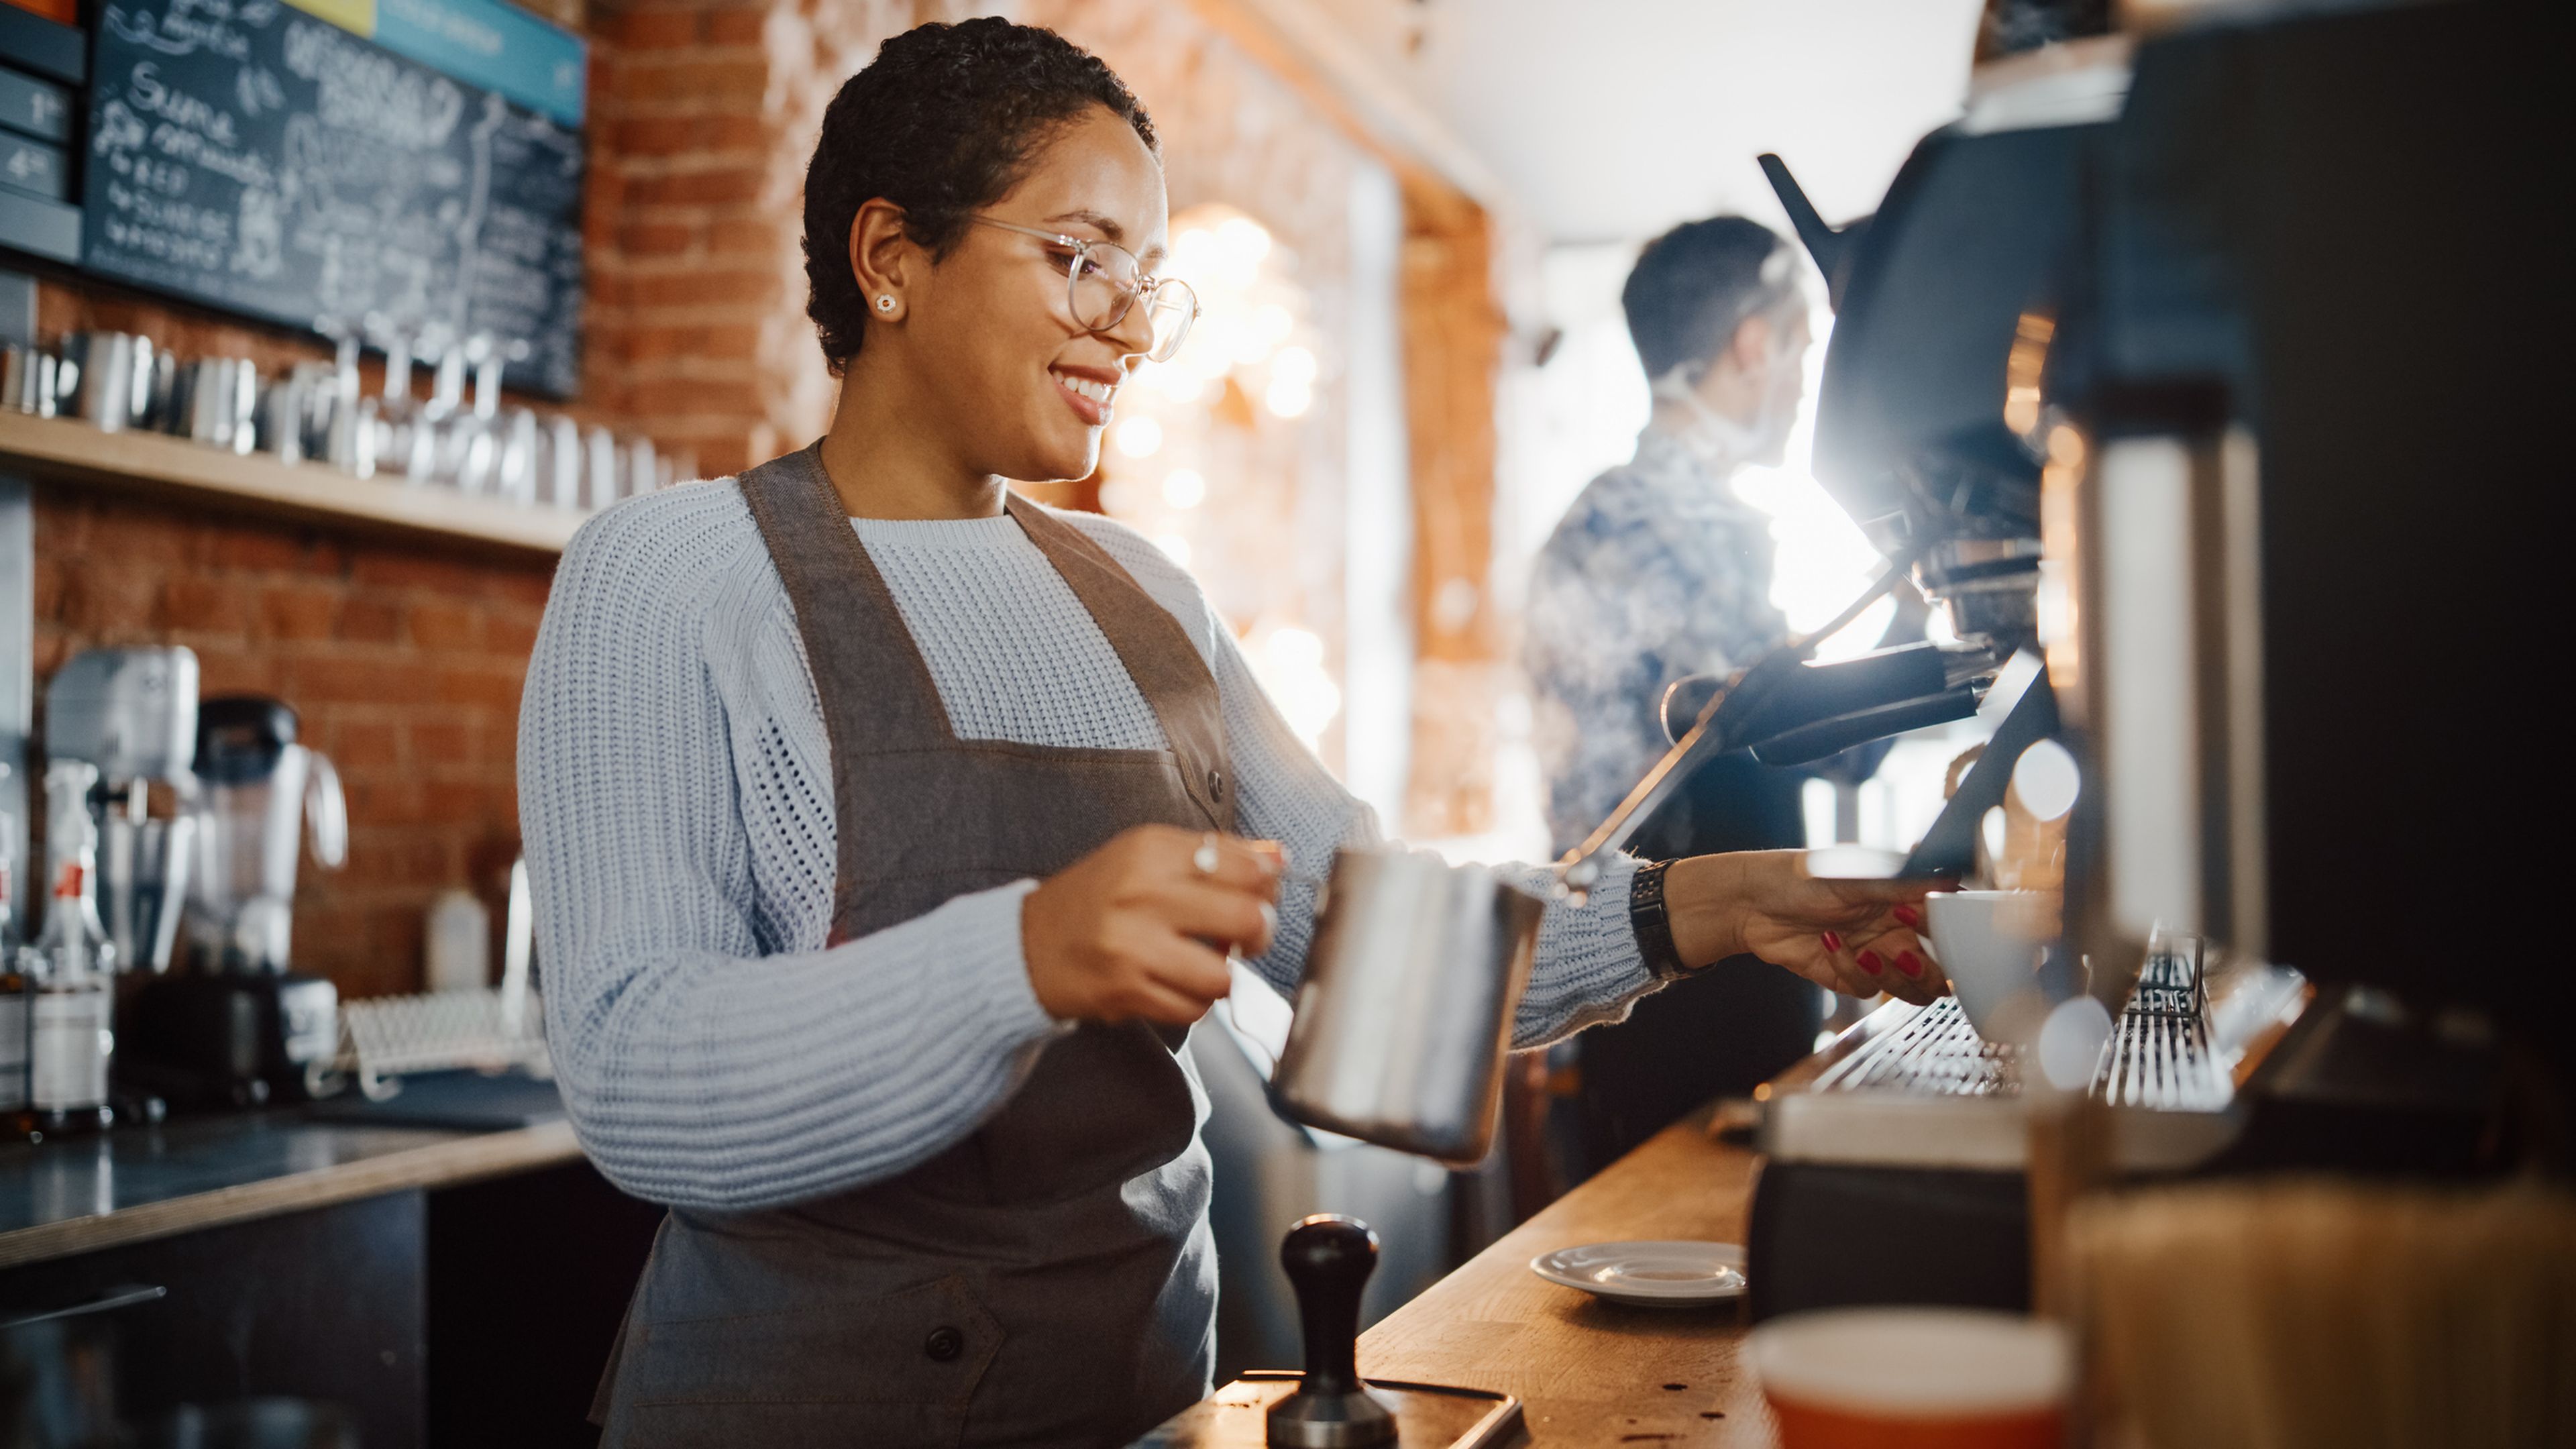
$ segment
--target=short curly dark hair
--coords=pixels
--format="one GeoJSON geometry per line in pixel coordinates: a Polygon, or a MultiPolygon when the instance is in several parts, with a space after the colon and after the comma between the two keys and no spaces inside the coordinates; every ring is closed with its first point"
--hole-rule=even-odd
{"type": "Polygon", "coordinates": [[[1621,300],[1631,335],[1649,380],[1660,377],[1675,367],[1711,359],[1726,345],[1744,319],[1772,310],[1800,294],[1796,264],[1781,236],[1741,216],[1722,216],[1681,224],[1646,244],[1622,289],[1621,300]]]}
{"type": "Polygon", "coordinates": [[[848,258],[848,238],[859,207],[881,197],[904,209],[906,233],[938,258],[956,245],[972,213],[1005,195],[1023,176],[1035,153],[1055,131],[1097,105],[1127,122],[1149,149],[1160,153],[1153,125],[1140,101],[1102,61],[1051,31],[990,17],[919,26],[885,41],[872,62],[843,85],[828,108],[806,177],[803,244],[810,291],[808,311],[835,376],[860,351],[867,308],[848,258]]]}

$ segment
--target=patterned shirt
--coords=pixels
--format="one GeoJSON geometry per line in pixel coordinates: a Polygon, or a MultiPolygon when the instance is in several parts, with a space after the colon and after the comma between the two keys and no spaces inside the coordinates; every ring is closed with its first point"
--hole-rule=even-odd
{"type": "Polygon", "coordinates": [[[1560,522],[1536,561],[1526,627],[1525,663],[1534,685],[1536,744],[1548,784],[1548,819],[1556,849],[1568,848],[1597,827],[1669,747],[1658,716],[1664,688],[1677,678],[1740,668],[1787,636],[1786,618],[1769,602],[1774,553],[1769,516],[1736,498],[1728,482],[1734,468],[1704,459],[1671,435],[1651,426],[1641,433],[1633,460],[1592,480],[1560,522]]]}

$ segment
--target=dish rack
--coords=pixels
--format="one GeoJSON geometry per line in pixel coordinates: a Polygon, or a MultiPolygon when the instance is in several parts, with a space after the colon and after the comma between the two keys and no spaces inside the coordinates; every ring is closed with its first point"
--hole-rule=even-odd
{"type": "Polygon", "coordinates": [[[551,1063],[544,1035],[541,995],[532,988],[532,904],[525,861],[514,863],[509,880],[502,980],[498,987],[455,989],[350,1002],[340,1007],[339,1047],[331,1069],[352,1082],[369,1101],[384,1101],[400,1091],[400,1077],[409,1073],[464,1069],[498,1072],[517,1068],[538,1079],[551,1079],[551,1063]]]}
{"type": "Polygon", "coordinates": [[[399,1077],[408,1073],[460,1069],[498,1071],[516,1068],[543,1079],[552,1075],[543,1029],[541,999],[534,991],[481,988],[369,999],[342,1005],[339,1049],[334,1065],[368,1100],[385,1101],[400,1090],[399,1077]]]}

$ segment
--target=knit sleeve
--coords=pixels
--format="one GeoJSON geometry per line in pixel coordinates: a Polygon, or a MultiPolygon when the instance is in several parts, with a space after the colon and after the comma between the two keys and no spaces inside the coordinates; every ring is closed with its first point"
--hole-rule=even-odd
{"type": "MultiPolygon", "coordinates": [[[[1281,890],[1278,930],[1271,950],[1249,965],[1283,995],[1294,996],[1314,934],[1317,891],[1305,882],[1328,873],[1336,848],[1382,844],[1374,812],[1345,789],[1292,731],[1257,681],[1228,629],[1214,628],[1215,669],[1238,788],[1238,828],[1245,836],[1282,841],[1295,870],[1281,890]]],[[[1554,900],[1544,910],[1533,974],[1517,1013],[1512,1037],[1515,1048],[1533,1048],[1598,1023],[1624,1019],[1632,1002],[1654,988],[1627,915],[1629,886],[1638,862],[1622,856],[1579,908],[1554,900]]],[[[1545,898],[1553,879],[1545,867],[1511,864],[1490,867],[1498,877],[1545,898]]]]}
{"type": "Polygon", "coordinates": [[[1034,999],[1021,957],[1018,913],[1028,882],[963,896],[911,921],[834,948],[765,952],[721,697],[708,670],[709,588],[691,589],[742,542],[739,498],[710,485],[630,503],[586,525],[561,562],[532,659],[519,726],[521,820],[537,912],[549,1042],[572,1122],[585,1150],[611,1182],[648,1201],[720,1211],[784,1205],[890,1178],[965,1137],[1008,1098],[1055,1027],[1034,999]]]}

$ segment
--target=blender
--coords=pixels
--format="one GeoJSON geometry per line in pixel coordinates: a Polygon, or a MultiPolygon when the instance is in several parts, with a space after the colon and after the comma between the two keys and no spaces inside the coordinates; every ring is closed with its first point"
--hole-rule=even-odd
{"type": "Polygon", "coordinates": [[[298,716],[285,702],[262,696],[230,696],[206,701],[199,714],[196,765],[205,803],[198,864],[190,894],[191,938],[201,965],[227,972],[276,975],[289,971],[293,898],[306,827],[311,830],[315,863],[335,870],[346,857],[346,815],[339,779],[328,758],[297,742],[298,716]]]}
{"type": "Polygon", "coordinates": [[[281,701],[258,695],[205,700],[199,712],[195,765],[202,801],[195,867],[189,883],[187,932],[194,970],[154,981],[136,1004],[134,1048],[157,1069],[164,1089],[252,1106],[273,1095],[314,1096],[338,1048],[337,993],[331,981],[291,970],[292,901],[308,828],[315,863],[336,869],[346,857],[346,815],[337,775],[328,758],[297,742],[297,713],[281,701]]]}

